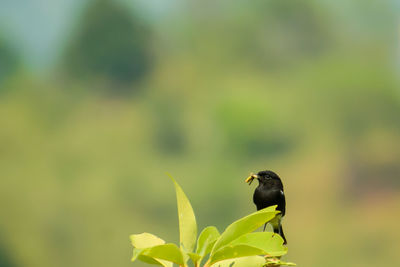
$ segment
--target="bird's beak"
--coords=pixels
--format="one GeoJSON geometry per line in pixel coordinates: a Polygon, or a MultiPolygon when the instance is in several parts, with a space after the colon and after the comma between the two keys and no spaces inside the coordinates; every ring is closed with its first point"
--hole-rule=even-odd
{"type": "Polygon", "coordinates": [[[247,184],[248,182],[250,186],[251,184],[254,179],[258,179],[259,178],[258,175],[254,174],[251,174],[245,181],[247,184]]]}

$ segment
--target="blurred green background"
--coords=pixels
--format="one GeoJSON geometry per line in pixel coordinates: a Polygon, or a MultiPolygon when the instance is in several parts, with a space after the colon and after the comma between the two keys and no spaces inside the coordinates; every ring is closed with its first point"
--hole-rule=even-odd
{"type": "Polygon", "coordinates": [[[400,37],[398,1],[226,1],[144,0],[140,1],[74,0],[1,0],[0,7],[0,267],[41,266],[143,266],[139,263],[130,263],[131,249],[128,236],[133,233],[150,232],[175,243],[178,238],[176,206],[173,186],[164,172],[170,172],[182,186],[192,203],[200,226],[216,225],[221,232],[230,222],[255,210],[251,197],[255,186],[247,186],[244,181],[250,171],[275,170],[283,178],[287,199],[287,211],[284,226],[290,253],[284,258],[301,266],[400,266],[400,233],[398,229],[400,217],[400,37]]]}

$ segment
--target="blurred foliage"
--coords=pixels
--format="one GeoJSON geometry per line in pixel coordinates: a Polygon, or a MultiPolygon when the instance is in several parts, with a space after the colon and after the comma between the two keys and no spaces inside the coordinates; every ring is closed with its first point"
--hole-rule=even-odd
{"type": "Polygon", "coordinates": [[[231,101],[228,100],[220,105],[220,110],[217,115],[221,129],[227,141],[228,146],[226,150],[236,154],[241,155],[245,158],[254,157],[272,157],[281,156],[289,152],[295,148],[295,143],[298,133],[289,131],[291,126],[285,125],[273,116],[273,112],[269,109],[269,105],[268,101],[262,99],[256,100],[251,100],[243,101],[243,99],[231,101]]]}
{"type": "Polygon", "coordinates": [[[329,28],[329,18],[328,13],[310,1],[284,1],[257,1],[252,5],[248,5],[247,13],[238,11],[242,16],[235,20],[231,26],[236,27],[231,30],[232,34],[236,33],[238,28],[241,34],[235,34],[234,39],[234,43],[241,55],[246,60],[251,60],[251,63],[258,68],[262,68],[272,71],[278,71],[282,69],[287,69],[296,65],[305,60],[315,58],[328,49],[334,35],[329,28]]]}
{"type": "Polygon", "coordinates": [[[159,152],[166,155],[170,155],[183,154],[186,148],[184,128],[182,121],[181,114],[182,108],[180,104],[175,102],[174,99],[165,99],[161,100],[155,100],[153,106],[153,115],[156,119],[154,126],[154,142],[156,147],[159,152]]]}
{"type": "MultiPolygon", "coordinates": [[[[2,85],[2,82],[15,73],[21,65],[20,60],[16,52],[10,45],[6,40],[0,37],[0,86],[2,85]]],[[[0,92],[4,91],[0,88],[0,92]]]]}
{"type": "MultiPolygon", "coordinates": [[[[398,71],[398,7],[391,2],[361,1],[211,1],[193,2],[179,1],[156,8],[163,16],[149,15],[143,6],[137,5],[131,11],[127,2],[95,0],[89,3],[78,22],[60,62],[71,73],[62,79],[54,68],[42,76],[12,68],[1,81],[0,110],[0,213],[0,228],[3,251],[18,266],[131,266],[128,235],[132,232],[166,233],[163,238],[178,243],[174,203],[164,171],[175,173],[193,202],[201,228],[212,223],[219,229],[254,209],[251,199],[252,193],[243,181],[249,172],[268,168],[278,172],[284,181],[288,204],[285,225],[291,249],[290,256],[301,266],[339,266],[341,262],[327,262],[326,258],[339,258],[352,267],[399,265],[400,234],[398,226],[400,203],[399,173],[400,159],[400,101],[398,71]],[[138,94],[105,95],[98,92],[105,88],[112,91],[142,92],[138,94]],[[148,24],[139,19],[139,15],[149,20],[148,24]]],[[[16,47],[9,47],[5,55],[24,54],[16,47]]]]}
{"type": "Polygon", "coordinates": [[[5,242],[2,241],[4,240],[0,240],[1,241],[0,246],[0,267],[13,267],[18,266],[14,263],[14,259],[11,257],[11,253],[9,252],[9,248],[5,246],[5,242]]]}
{"type": "Polygon", "coordinates": [[[112,82],[111,86],[120,90],[126,90],[126,86],[131,86],[133,82],[139,82],[148,72],[151,65],[151,48],[150,29],[140,17],[114,1],[104,0],[93,0],[84,13],[75,33],[65,53],[63,65],[66,71],[70,73],[74,77],[80,79],[97,77],[112,82]]]}

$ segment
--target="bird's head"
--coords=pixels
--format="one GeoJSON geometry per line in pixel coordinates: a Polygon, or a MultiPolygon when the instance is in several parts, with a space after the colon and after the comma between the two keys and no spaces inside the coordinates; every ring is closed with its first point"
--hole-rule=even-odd
{"type": "Polygon", "coordinates": [[[261,171],[256,174],[252,173],[251,174],[245,181],[247,183],[251,184],[254,179],[258,179],[260,183],[261,182],[265,182],[269,180],[276,180],[280,181],[280,179],[278,175],[274,172],[269,170],[264,170],[266,171],[261,171]]]}

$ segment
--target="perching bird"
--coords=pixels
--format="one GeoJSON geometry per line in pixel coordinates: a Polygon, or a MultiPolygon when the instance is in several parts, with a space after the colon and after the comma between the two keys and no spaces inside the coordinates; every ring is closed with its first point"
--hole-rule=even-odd
{"type": "MultiPolygon", "coordinates": [[[[272,220],[270,222],[273,228],[274,233],[278,233],[283,239],[285,245],[287,242],[283,232],[281,221],[283,216],[285,215],[285,211],[286,205],[284,191],[282,182],[279,176],[272,171],[266,170],[265,171],[261,171],[257,174],[253,174],[245,180],[250,185],[254,179],[258,179],[259,183],[258,187],[255,190],[253,197],[253,201],[257,208],[258,211],[269,206],[277,205],[277,210],[281,212],[272,220]]],[[[265,223],[263,232],[265,230],[266,225],[265,223]]]]}

